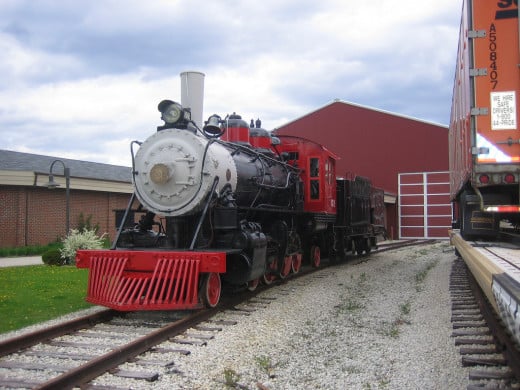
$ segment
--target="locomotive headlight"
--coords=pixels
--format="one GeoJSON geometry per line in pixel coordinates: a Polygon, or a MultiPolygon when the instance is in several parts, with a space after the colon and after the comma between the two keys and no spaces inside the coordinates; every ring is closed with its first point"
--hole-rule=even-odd
{"type": "Polygon", "coordinates": [[[167,183],[170,179],[170,169],[165,164],[159,163],[160,164],[155,164],[151,169],[149,174],[150,178],[155,184],[159,184],[162,185],[167,183]]]}
{"type": "Polygon", "coordinates": [[[183,119],[183,109],[181,105],[177,103],[170,100],[163,100],[158,104],[158,109],[161,113],[161,118],[165,123],[170,124],[174,124],[178,122],[183,119]]]}

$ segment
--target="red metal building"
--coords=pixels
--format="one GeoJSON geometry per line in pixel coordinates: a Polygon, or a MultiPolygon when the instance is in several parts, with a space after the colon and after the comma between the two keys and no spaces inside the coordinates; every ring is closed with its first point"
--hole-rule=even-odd
{"type": "MultiPolygon", "coordinates": [[[[445,126],[367,107],[342,101],[336,100],[283,126],[274,130],[274,134],[300,136],[322,144],[340,157],[336,164],[338,175],[354,174],[369,177],[375,186],[384,189],[387,194],[396,196],[399,191],[399,174],[417,172],[444,172],[448,170],[448,130],[445,126]]],[[[394,238],[398,238],[399,215],[397,205],[392,203],[391,196],[387,198],[387,228],[394,238]]]]}

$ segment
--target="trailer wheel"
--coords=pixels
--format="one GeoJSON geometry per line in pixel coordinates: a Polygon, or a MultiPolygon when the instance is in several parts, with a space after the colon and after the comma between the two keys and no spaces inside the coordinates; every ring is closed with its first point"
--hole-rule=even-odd
{"type": "Polygon", "coordinates": [[[209,273],[203,275],[202,283],[200,289],[199,294],[203,303],[205,307],[212,308],[216,306],[219,302],[222,288],[221,283],[220,274],[216,273],[209,273]]]}

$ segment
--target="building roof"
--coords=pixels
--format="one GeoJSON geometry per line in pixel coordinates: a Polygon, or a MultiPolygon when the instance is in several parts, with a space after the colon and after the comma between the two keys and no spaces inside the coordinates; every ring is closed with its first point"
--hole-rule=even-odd
{"type": "Polygon", "coordinates": [[[276,132],[276,130],[286,127],[291,124],[326,108],[334,104],[338,103],[347,105],[380,113],[413,121],[424,123],[431,125],[447,128],[448,126],[416,118],[379,109],[372,107],[350,102],[345,101],[340,99],[334,99],[334,100],[324,105],[286,123],[285,124],[274,129],[273,131],[276,132]]]}
{"type": "MultiPolygon", "coordinates": [[[[15,171],[31,171],[35,173],[48,175],[51,164],[58,159],[62,161],[70,170],[70,176],[73,178],[79,178],[129,183],[132,181],[131,176],[131,168],[122,166],[113,165],[70,159],[53,156],[49,156],[5,150],[0,149],[0,170],[15,171]]],[[[63,168],[60,163],[53,167],[53,174],[58,175],[63,175],[63,168]]]]}
{"type": "Polygon", "coordinates": [[[396,194],[399,190],[397,178],[399,173],[446,171],[449,164],[448,127],[408,117],[337,100],[273,131],[276,136],[285,135],[305,137],[323,145],[341,157],[336,163],[336,171],[341,175],[352,172],[358,175],[369,177],[374,185],[396,194]]]}

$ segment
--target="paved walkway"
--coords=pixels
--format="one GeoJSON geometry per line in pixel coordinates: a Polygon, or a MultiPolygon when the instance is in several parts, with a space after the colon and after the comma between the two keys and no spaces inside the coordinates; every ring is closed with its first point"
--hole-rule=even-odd
{"type": "Polygon", "coordinates": [[[25,266],[26,265],[41,265],[43,264],[41,256],[29,256],[27,257],[0,257],[0,267],[25,266]]]}

